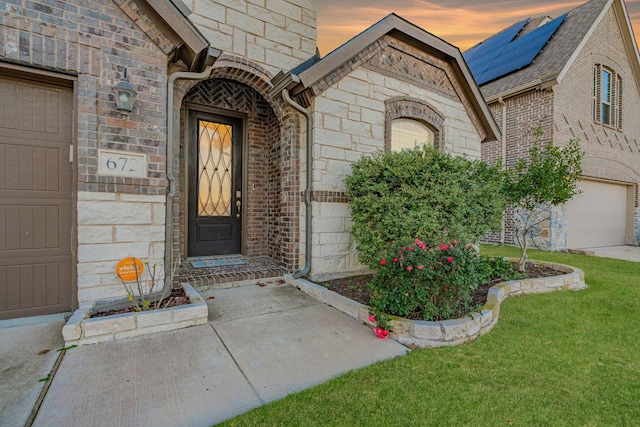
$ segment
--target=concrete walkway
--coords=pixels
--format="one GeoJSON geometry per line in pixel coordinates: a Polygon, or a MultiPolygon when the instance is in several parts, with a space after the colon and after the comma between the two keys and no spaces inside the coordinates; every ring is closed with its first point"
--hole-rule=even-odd
{"type": "Polygon", "coordinates": [[[0,426],[24,426],[27,421],[45,384],[38,379],[47,377],[54,365],[59,354],[57,350],[64,346],[61,330],[65,323],[63,314],[41,316],[0,321],[0,426]]]}
{"type": "MultiPolygon", "coordinates": [[[[210,324],[125,340],[85,346],[67,350],[35,420],[34,426],[209,426],[266,403],[323,382],[350,370],[366,366],[377,361],[404,355],[408,349],[393,341],[377,339],[369,328],[287,284],[278,285],[274,282],[264,286],[247,286],[233,289],[208,291],[202,294],[209,304],[210,324]]],[[[9,414],[14,418],[2,418],[1,425],[20,425],[21,416],[9,414]]],[[[31,380],[37,382],[38,374],[31,380]]]]}
{"type": "Polygon", "coordinates": [[[631,261],[640,262],[640,247],[628,246],[617,246],[613,247],[608,247],[592,248],[584,250],[586,251],[592,251],[594,256],[609,258],[631,261]]]}

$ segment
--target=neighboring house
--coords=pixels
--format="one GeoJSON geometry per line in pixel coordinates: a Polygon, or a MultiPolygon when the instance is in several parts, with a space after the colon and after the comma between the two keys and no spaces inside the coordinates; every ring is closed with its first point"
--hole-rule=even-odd
{"type": "MultiPolygon", "coordinates": [[[[502,140],[482,144],[482,158],[491,164],[499,160],[512,167],[519,158],[526,157],[534,141],[533,132],[540,125],[544,131],[544,140],[563,146],[569,139],[579,139],[586,154],[583,161],[583,175],[578,187],[584,192],[567,203],[552,210],[551,219],[534,231],[535,246],[552,250],[640,244],[640,209],[638,204],[640,176],[640,67],[638,51],[625,5],[622,0],[592,0],[555,19],[546,17],[529,19],[517,23],[467,51],[464,55],[502,132],[502,140]]],[[[504,232],[488,236],[489,241],[514,243],[513,212],[508,210],[504,232]]]]}
{"type": "MultiPolygon", "coordinates": [[[[133,256],[166,265],[222,255],[242,255],[247,259],[267,259],[280,273],[301,271],[314,277],[351,274],[362,270],[348,235],[349,215],[343,180],[351,163],[368,154],[421,140],[456,154],[480,159],[482,145],[498,138],[500,133],[458,49],[396,16],[388,16],[323,59],[316,55],[316,1],[273,0],[260,5],[252,1],[197,1],[189,7],[179,1],[162,0],[18,1],[3,4],[0,19],[0,318],[60,312],[94,301],[122,296],[124,291],[113,270],[119,259],[133,256]],[[124,73],[137,95],[131,113],[117,108],[114,86],[124,84],[124,73]]],[[[198,284],[206,284],[212,272],[203,268],[198,284]]],[[[214,273],[233,280],[237,269],[214,273]]],[[[240,278],[264,277],[249,271],[240,278]]]]}

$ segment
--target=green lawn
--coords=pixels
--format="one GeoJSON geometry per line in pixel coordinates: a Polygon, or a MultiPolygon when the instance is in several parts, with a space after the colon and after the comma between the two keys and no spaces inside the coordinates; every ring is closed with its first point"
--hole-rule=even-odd
{"type": "MultiPolygon", "coordinates": [[[[559,253],[548,253],[531,250],[528,257],[575,266],[585,271],[588,289],[509,298],[503,303],[499,321],[492,331],[474,342],[456,347],[414,351],[405,357],[383,362],[345,375],[321,385],[254,410],[229,421],[223,425],[368,426],[400,426],[415,425],[440,426],[640,426],[640,263],[559,253]]],[[[490,255],[517,256],[517,250],[510,247],[483,246],[482,253],[490,255]]]]}

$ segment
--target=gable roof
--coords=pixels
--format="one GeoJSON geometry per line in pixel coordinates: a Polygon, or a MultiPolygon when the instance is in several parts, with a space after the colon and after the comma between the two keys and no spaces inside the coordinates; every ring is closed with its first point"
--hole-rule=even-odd
{"type": "Polygon", "coordinates": [[[346,64],[356,68],[350,61],[365,49],[383,37],[389,35],[410,45],[428,54],[447,62],[453,70],[465,97],[469,101],[486,133],[486,140],[492,140],[499,137],[500,132],[490,111],[459,49],[417,26],[394,14],[390,14],[330,53],[322,59],[317,55],[287,73],[280,73],[271,80],[274,86],[272,91],[276,93],[285,88],[289,90],[294,97],[333,73],[338,69],[346,64]]]}
{"type": "MultiPolygon", "coordinates": [[[[567,13],[565,18],[554,34],[530,65],[482,85],[481,90],[486,100],[492,102],[502,97],[528,90],[534,87],[549,87],[562,80],[570,67],[611,6],[615,9],[617,19],[623,35],[623,41],[632,65],[636,84],[640,84],[640,59],[638,55],[638,50],[625,4],[622,0],[592,0],[573,9],[567,13]]],[[[530,20],[516,37],[521,37],[541,23],[547,22],[538,18],[530,20]]],[[[491,37],[467,51],[465,55],[497,36],[491,37]]]]}

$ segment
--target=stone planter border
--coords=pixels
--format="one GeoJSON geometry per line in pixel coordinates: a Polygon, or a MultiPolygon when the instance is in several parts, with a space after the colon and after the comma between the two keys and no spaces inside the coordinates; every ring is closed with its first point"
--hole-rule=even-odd
{"type": "Polygon", "coordinates": [[[95,318],[90,318],[95,305],[81,308],[75,311],[62,330],[65,346],[91,344],[125,338],[134,337],[157,332],[168,331],[208,323],[208,307],[205,301],[192,286],[187,283],[181,283],[182,287],[190,300],[191,304],[155,310],[121,314],[95,318]]]}
{"type": "MultiPolygon", "coordinates": [[[[562,275],[543,278],[516,280],[499,283],[491,288],[488,293],[487,302],[479,311],[467,317],[442,321],[415,321],[397,317],[392,317],[391,326],[393,330],[389,337],[411,348],[431,348],[458,345],[475,339],[479,336],[488,333],[498,321],[501,303],[507,296],[549,292],[561,290],[580,290],[588,287],[584,281],[584,272],[577,268],[565,265],[540,261],[527,261],[567,273],[562,275]]],[[[312,282],[302,279],[296,279],[287,274],[284,279],[290,284],[321,301],[370,326],[375,326],[368,320],[369,312],[369,307],[347,298],[312,282]]]]}

